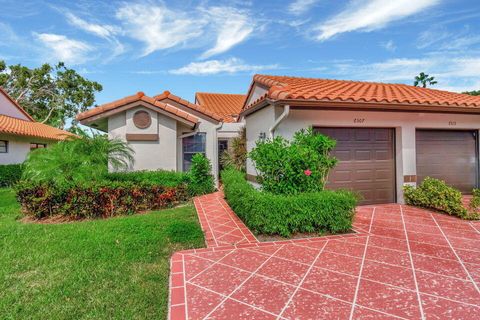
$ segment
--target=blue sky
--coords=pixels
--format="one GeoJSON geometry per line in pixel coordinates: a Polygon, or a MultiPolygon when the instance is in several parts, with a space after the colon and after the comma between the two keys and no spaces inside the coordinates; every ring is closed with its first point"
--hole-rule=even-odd
{"type": "Polygon", "coordinates": [[[435,88],[456,91],[480,89],[480,5],[479,1],[455,0],[364,0],[340,1],[315,0],[211,1],[84,1],[22,1],[0,0],[0,58],[11,64],[19,63],[33,67],[45,62],[63,61],[86,77],[101,83],[105,88],[97,97],[97,103],[101,104],[140,91],[152,95],[168,90],[192,101],[196,91],[236,93],[245,93],[254,73],[406,83],[411,84],[414,76],[423,71],[435,76],[439,83],[435,88]]]}

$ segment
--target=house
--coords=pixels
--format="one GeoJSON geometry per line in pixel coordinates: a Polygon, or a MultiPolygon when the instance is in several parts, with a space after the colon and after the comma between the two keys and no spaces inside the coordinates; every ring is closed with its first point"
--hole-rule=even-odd
{"type": "Polygon", "coordinates": [[[0,164],[9,164],[22,163],[26,158],[31,149],[44,148],[51,144],[65,139],[74,135],[66,131],[37,122],[22,108],[0,87],[0,164]]]}
{"type": "MultiPolygon", "coordinates": [[[[318,132],[331,136],[338,142],[334,154],[340,162],[329,175],[328,187],[353,189],[363,195],[362,204],[403,202],[402,186],[418,183],[428,176],[445,180],[449,184],[466,193],[479,186],[479,161],[480,97],[411,86],[407,85],[263,75],[254,75],[240,117],[246,126],[248,151],[253,149],[257,140],[278,135],[290,139],[297,130],[311,126],[318,132]]],[[[247,175],[250,180],[255,181],[256,172],[252,161],[247,162],[247,175]]]]}
{"type": "Polygon", "coordinates": [[[197,93],[194,104],[169,92],[169,90],[150,98],[142,92],[96,107],[78,115],[77,119],[83,124],[108,133],[110,138],[119,138],[129,143],[135,153],[135,159],[132,170],[154,170],[159,169],[179,171],[186,171],[190,169],[192,156],[197,153],[201,153],[211,160],[214,177],[218,177],[219,159],[220,151],[228,147],[228,141],[237,135],[243,124],[236,121],[245,100],[245,95],[237,95],[206,93],[197,93]]]}
{"type": "MultiPolygon", "coordinates": [[[[136,94],[95,108],[78,115],[77,119],[83,124],[108,132],[110,137],[117,137],[128,141],[136,153],[132,170],[157,169],[184,171],[189,169],[192,154],[203,153],[212,161],[214,175],[218,176],[220,154],[242,127],[246,126],[248,151],[252,150],[258,140],[279,135],[289,139],[301,128],[313,127],[315,131],[331,136],[338,142],[333,154],[340,161],[329,175],[328,189],[348,188],[358,192],[363,196],[362,204],[403,202],[402,185],[419,183],[427,176],[439,178],[466,193],[479,186],[479,161],[480,97],[406,85],[263,75],[255,75],[246,96],[214,93],[197,93],[193,104],[167,91],[154,97],[149,97],[140,92],[136,94]]],[[[253,163],[248,159],[247,176],[253,183],[257,174],[253,163]]]]}

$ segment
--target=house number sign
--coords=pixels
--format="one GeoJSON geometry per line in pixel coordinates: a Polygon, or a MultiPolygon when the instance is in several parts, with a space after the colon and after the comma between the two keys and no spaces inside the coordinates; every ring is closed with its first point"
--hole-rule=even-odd
{"type": "Polygon", "coordinates": [[[357,124],[360,124],[365,123],[365,118],[354,118],[354,121],[353,122],[357,124]]]}
{"type": "Polygon", "coordinates": [[[455,126],[457,124],[456,121],[449,121],[448,124],[450,126],[455,126]]]}

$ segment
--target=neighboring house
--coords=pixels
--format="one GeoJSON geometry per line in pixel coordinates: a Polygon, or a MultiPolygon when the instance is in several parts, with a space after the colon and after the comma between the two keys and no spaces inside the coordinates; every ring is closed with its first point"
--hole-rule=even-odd
{"type": "Polygon", "coordinates": [[[127,141],[135,152],[135,161],[131,170],[154,170],[159,169],[179,171],[186,171],[190,168],[192,156],[196,153],[201,153],[211,160],[214,176],[218,177],[219,159],[219,150],[226,148],[229,139],[236,136],[243,124],[235,121],[242,108],[245,96],[207,93],[198,93],[196,97],[196,103],[191,103],[166,91],[161,94],[150,98],[141,92],[91,109],[78,115],[77,119],[83,124],[108,133],[110,138],[118,138],[127,141]]]}
{"type": "Polygon", "coordinates": [[[26,158],[31,149],[44,148],[51,144],[59,141],[74,135],[68,132],[37,122],[12,99],[4,90],[0,88],[0,164],[9,164],[22,163],[26,158]]]}
{"type": "MultiPolygon", "coordinates": [[[[402,186],[421,182],[427,176],[443,179],[449,184],[466,193],[479,186],[479,161],[480,97],[406,85],[289,77],[262,75],[255,75],[251,85],[240,116],[245,122],[247,137],[247,150],[251,151],[257,140],[278,135],[290,139],[297,130],[312,126],[316,131],[326,134],[338,141],[334,154],[340,161],[329,177],[329,187],[353,189],[364,196],[363,204],[398,202],[403,202],[402,186]]],[[[255,180],[256,173],[253,163],[248,160],[247,173],[249,180],[255,180]]]]}

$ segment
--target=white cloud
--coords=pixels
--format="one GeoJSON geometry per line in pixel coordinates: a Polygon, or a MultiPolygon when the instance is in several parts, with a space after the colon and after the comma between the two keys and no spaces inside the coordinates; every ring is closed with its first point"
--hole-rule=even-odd
{"type": "Polygon", "coordinates": [[[214,31],[217,35],[215,45],[201,55],[201,58],[207,58],[227,51],[236,45],[246,40],[251,33],[253,32],[255,25],[253,21],[245,11],[227,7],[211,7],[204,10],[213,22],[214,26],[214,31]]]}
{"type": "Polygon", "coordinates": [[[300,15],[305,13],[311,9],[318,1],[319,0],[296,0],[292,2],[291,2],[289,6],[288,7],[288,12],[295,15],[300,15]]]}
{"type": "Polygon", "coordinates": [[[46,33],[34,33],[34,35],[44,46],[48,51],[48,55],[52,58],[70,64],[81,64],[89,59],[88,55],[93,49],[91,46],[84,42],[72,39],[70,39],[63,35],[54,34],[46,33]]]}
{"type": "Polygon", "coordinates": [[[414,59],[403,58],[401,59],[391,59],[381,62],[365,64],[359,61],[343,63],[333,64],[328,73],[340,78],[346,78],[358,80],[389,82],[398,82],[412,84],[415,76],[422,72],[424,72],[434,77],[439,83],[432,88],[458,92],[476,89],[480,89],[480,58],[475,56],[459,57],[449,57],[443,54],[414,59]]]}
{"type": "Polygon", "coordinates": [[[397,48],[393,40],[389,40],[389,41],[382,43],[381,44],[382,47],[386,50],[392,52],[394,52],[396,49],[397,48]]]}
{"type": "Polygon", "coordinates": [[[84,31],[92,34],[99,37],[107,40],[112,46],[111,48],[112,52],[110,59],[117,56],[121,54],[125,51],[125,47],[116,37],[116,35],[121,33],[121,29],[117,26],[105,24],[101,24],[91,23],[84,20],[75,15],[68,11],[66,14],[67,21],[72,25],[84,31]]]}
{"type": "Polygon", "coordinates": [[[172,74],[183,75],[209,75],[223,73],[229,73],[231,74],[241,72],[256,72],[262,70],[271,69],[269,70],[278,68],[278,65],[251,65],[245,64],[242,60],[235,58],[231,58],[226,60],[211,60],[200,62],[193,62],[183,67],[168,71],[172,74]]]}
{"type": "Polygon", "coordinates": [[[90,23],[78,17],[70,12],[67,12],[66,15],[67,21],[72,25],[87,32],[91,33],[97,36],[108,39],[121,32],[119,27],[111,25],[90,23]]]}
{"type": "Polygon", "coordinates": [[[137,3],[125,3],[116,11],[116,17],[123,22],[125,31],[127,35],[144,43],[145,47],[140,55],[145,56],[158,50],[162,50],[184,45],[191,40],[200,37],[203,33],[203,27],[206,21],[198,21],[193,18],[184,12],[170,10],[162,4],[155,5],[151,3],[147,4],[137,3]]]}
{"type": "Polygon", "coordinates": [[[430,48],[435,48],[438,50],[463,51],[468,50],[480,44],[480,36],[476,33],[472,33],[468,27],[466,27],[462,30],[458,31],[449,31],[444,28],[434,27],[420,33],[417,42],[417,47],[420,49],[430,48]]]}
{"type": "Polygon", "coordinates": [[[434,5],[438,4],[441,0],[358,0],[356,1],[351,1],[348,7],[343,11],[327,20],[326,22],[318,25],[314,28],[315,38],[320,41],[326,40],[338,34],[354,31],[362,31],[367,32],[382,28],[390,23],[418,13],[434,5]]]}

